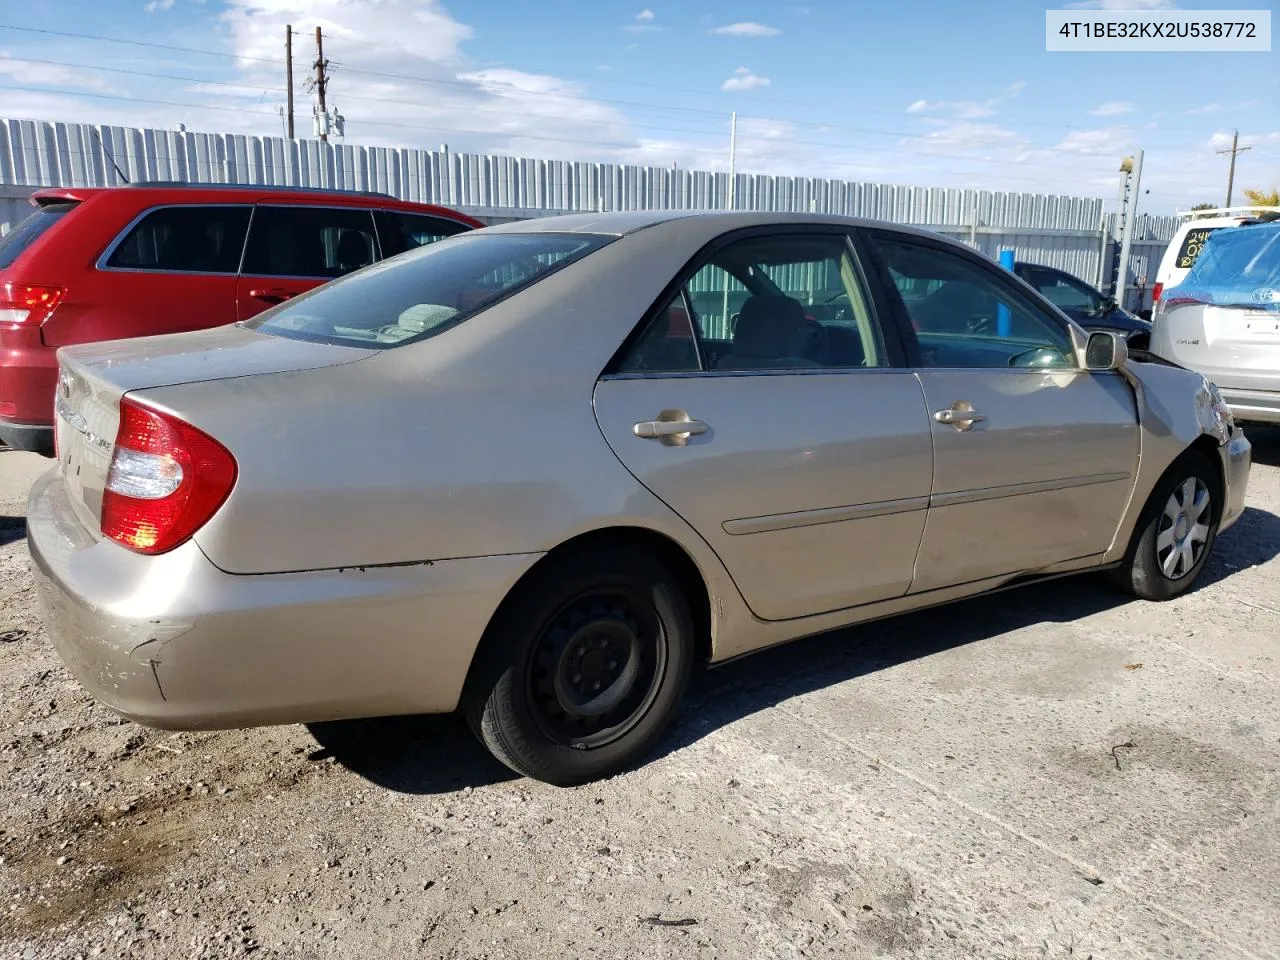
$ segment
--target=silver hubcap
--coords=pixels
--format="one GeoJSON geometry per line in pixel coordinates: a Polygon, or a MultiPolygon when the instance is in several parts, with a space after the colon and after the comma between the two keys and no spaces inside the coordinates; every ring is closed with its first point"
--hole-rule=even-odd
{"type": "Polygon", "coordinates": [[[1164,508],[1156,538],[1156,556],[1164,575],[1171,580],[1179,580],[1188,575],[1200,561],[1208,541],[1211,516],[1211,497],[1206,484],[1199,477],[1189,477],[1170,494],[1164,508]]]}

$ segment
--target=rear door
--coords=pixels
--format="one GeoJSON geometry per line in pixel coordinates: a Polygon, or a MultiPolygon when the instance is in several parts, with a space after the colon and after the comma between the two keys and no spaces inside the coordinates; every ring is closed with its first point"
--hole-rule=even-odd
{"type": "Polygon", "coordinates": [[[341,207],[318,204],[294,205],[262,203],[255,207],[236,292],[237,319],[247,319],[268,308],[331,280],[372,263],[381,257],[371,209],[341,207]]]}
{"type": "Polygon", "coordinates": [[[1060,318],[1023,294],[1007,273],[980,256],[939,241],[887,231],[870,232],[886,286],[917,295],[900,297],[900,323],[910,335],[931,421],[934,452],[934,474],[929,513],[911,592],[921,592],[1003,575],[1031,573],[1057,563],[1100,554],[1110,546],[1132,489],[1139,451],[1138,419],[1132,389],[1119,373],[1091,373],[1078,367],[1071,336],[1060,318]]]}
{"type": "Polygon", "coordinates": [[[596,386],[595,411],[602,430],[617,456],[638,479],[686,520],[718,553],[755,614],[769,620],[795,618],[903,595],[909,588],[930,492],[932,453],[927,415],[919,382],[899,364],[901,346],[881,333],[879,313],[849,239],[842,231],[794,228],[733,234],[717,243],[679,277],[642,326],[642,333],[596,386]],[[714,356],[703,347],[710,341],[718,346],[714,356]]]}
{"type": "Polygon", "coordinates": [[[252,207],[248,205],[195,204],[168,204],[147,209],[125,226],[99,256],[92,274],[74,295],[87,309],[65,309],[54,314],[42,328],[43,341],[50,346],[187,331],[232,323],[235,319],[236,277],[252,207]]]}

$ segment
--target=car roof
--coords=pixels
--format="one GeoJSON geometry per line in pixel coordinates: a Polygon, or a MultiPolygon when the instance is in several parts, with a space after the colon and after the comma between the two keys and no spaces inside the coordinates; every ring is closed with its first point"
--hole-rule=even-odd
{"type": "Polygon", "coordinates": [[[615,211],[558,215],[504,223],[487,227],[485,233],[585,233],[619,236],[662,225],[678,230],[715,235],[734,230],[762,226],[797,225],[825,225],[876,228],[947,241],[962,246],[950,238],[926,228],[909,226],[870,219],[823,214],[742,211],[647,210],[643,211],[615,211]]]}

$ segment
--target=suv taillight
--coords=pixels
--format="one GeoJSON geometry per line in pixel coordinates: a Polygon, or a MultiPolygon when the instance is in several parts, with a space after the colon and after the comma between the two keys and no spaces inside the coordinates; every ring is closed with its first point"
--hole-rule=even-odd
{"type": "Polygon", "coordinates": [[[1153,304],[1159,302],[1163,291],[1163,283],[1158,282],[1153,286],[1152,299],[1153,304]]]}
{"type": "Polygon", "coordinates": [[[65,291],[58,287],[10,282],[0,283],[0,324],[31,324],[38,325],[47,320],[64,296],[65,291]]]}
{"type": "Polygon", "coordinates": [[[125,398],[121,400],[120,421],[102,503],[101,524],[103,535],[136,552],[151,555],[168,552],[186,541],[211,518],[229,495],[237,477],[237,464],[228,450],[210,436],[174,416],[125,398]]]}

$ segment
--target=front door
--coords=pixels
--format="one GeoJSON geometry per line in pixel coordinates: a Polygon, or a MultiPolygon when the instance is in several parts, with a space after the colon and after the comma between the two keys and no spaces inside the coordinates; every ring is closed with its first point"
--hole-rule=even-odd
{"type": "Polygon", "coordinates": [[[237,289],[237,319],[245,320],[270,307],[377,260],[379,249],[371,210],[326,206],[317,204],[297,205],[261,204],[255,207],[237,289]]]}
{"type": "Polygon", "coordinates": [[[878,232],[871,240],[918,343],[918,371],[931,419],[935,458],[931,504],[912,593],[998,576],[1033,572],[1060,562],[1101,554],[1110,546],[1132,489],[1139,452],[1138,420],[1132,389],[1119,373],[1088,373],[1078,367],[1070,335],[1059,319],[1022,294],[1004,271],[978,257],[942,244],[878,232]]]}
{"type": "Polygon", "coordinates": [[[904,595],[910,586],[930,493],[932,458],[929,422],[919,381],[890,356],[854,250],[844,233],[794,230],[726,241],[689,270],[672,296],[653,313],[638,340],[596,387],[595,411],[603,433],[618,457],[636,477],[689,523],[715,549],[755,614],[778,621],[904,595]]]}

